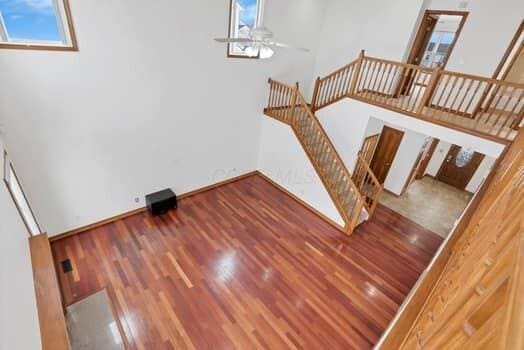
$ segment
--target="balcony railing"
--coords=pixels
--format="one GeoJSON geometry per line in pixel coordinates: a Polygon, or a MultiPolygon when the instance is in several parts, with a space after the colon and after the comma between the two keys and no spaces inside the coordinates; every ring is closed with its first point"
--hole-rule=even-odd
{"type": "Polygon", "coordinates": [[[442,70],[438,68],[434,69],[366,56],[363,51],[358,59],[328,75],[317,79],[311,104],[314,111],[325,107],[345,97],[356,99],[461,131],[497,141],[507,142],[514,140],[523,125],[524,105],[524,85],[460,73],[442,70]]]}

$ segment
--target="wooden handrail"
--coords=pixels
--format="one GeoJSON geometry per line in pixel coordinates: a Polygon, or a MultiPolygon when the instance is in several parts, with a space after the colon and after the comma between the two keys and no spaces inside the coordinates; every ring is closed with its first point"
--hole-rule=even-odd
{"type": "Polygon", "coordinates": [[[46,234],[30,237],[29,243],[33,273],[36,300],[40,329],[42,350],[70,350],[70,345],[57,277],[52,255],[50,244],[46,234]]]}
{"type": "MultiPolygon", "coordinates": [[[[358,222],[356,221],[360,217],[360,213],[364,200],[358,188],[352,180],[351,176],[344,163],[318,119],[309,107],[301,93],[297,90],[297,105],[301,106],[315,126],[317,130],[321,133],[322,140],[327,144],[327,148],[331,151],[334,159],[339,165],[344,177],[347,181],[346,184],[350,187],[350,192],[354,197],[355,205],[351,213],[346,212],[343,201],[340,197],[334,194],[337,189],[332,187],[335,186],[330,179],[326,179],[326,175],[320,177],[325,178],[326,186],[330,194],[346,224],[346,232],[352,233],[358,222]]],[[[323,173],[321,168],[319,172],[323,173]]]]}
{"type": "Polygon", "coordinates": [[[346,97],[369,103],[414,117],[478,136],[504,143],[514,140],[521,128],[524,114],[524,84],[513,83],[475,75],[423,67],[365,55],[363,50],[357,59],[325,76],[316,80],[312,104],[313,111],[329,106],[346,97]],[[351,81],[347,84],[348,76],[351,81]]]}
{"type": "Polygon", "coordinates": [[[353,179],[360,192],[366,199],[364,203],[368,211],[370,217],[373,215],[383,190],[383,185],[379,182],[371,168],[359,151],[357,157],[357,161],[354,172],[353,179]]]}
{"type": "Polygon", "coordinates": [[[380,341],[377,348],[387,349],[392,348],[406,349],[419,348],[471,348],[522,349],[524,342],[524,304],[521,299],[524,292],[524,223],[521,217],[524,210],[524,203],[521,199],[524,195],[524,134],[519,135],[482,188],[483,196],[476,195],[474,204],[461,219],[456,229],[446,241],[414,290],[386,334],[380,341]]]}
{"type": "Polygon", "coordinates": [[[265,110],[266,114],[290,125],[309,158],[345,223],[343,230],[347,233],[352,233],[354,229],[360,222],[362,209],[365,205],[365,200],[352,178],[344,163],[321,124],[300,92],[298,83],[293,86],[271,80],[269,80],[270,88],[270,100],[265,110]],[[275,95],[284,91],[283,96],[290,96],[290,98],[280,98],[275,100],[275,95]]]}

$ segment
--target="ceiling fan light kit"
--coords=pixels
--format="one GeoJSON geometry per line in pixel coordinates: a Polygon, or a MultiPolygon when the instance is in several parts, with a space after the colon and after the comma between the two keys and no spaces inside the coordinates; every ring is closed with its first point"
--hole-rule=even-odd
{"type": "Polygon", "coordinates": [[[268,29],[264,27],[261,20],[262,16],[262,12],[264,9],[263,0],[259,0],[259,6],[258,10],[261,15],[257,18],[257,22],[254,27],[250,29],[247,38],[216,38],[215,41],[222,43],[242,43],[248,45],[244,51],[248,57],[258,57],[262,59],[270,59],[274,54],[274,48],[292,48],[307,52],[309,49],[291,47],[292,46],[274,41],[274,34],[268,29]]]}

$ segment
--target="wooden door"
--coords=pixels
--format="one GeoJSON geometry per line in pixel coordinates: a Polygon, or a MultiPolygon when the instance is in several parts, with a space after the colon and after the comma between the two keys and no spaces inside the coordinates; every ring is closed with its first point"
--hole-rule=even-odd
{"type": "Polygon", "coordinates": [[[380,136],[380,134],[374,134],[376,135],[372,135],[365,138],[361,148],[360,152],[362,156],[366,161],[369,165],[370,164],[380,136]]]}
{"type": "Polygon", "coordinates": [[[384,126],[377,145],[371,164],[371,168],[376,176],[379,182],[383,184],[388,174],[399,147],[404,134],[404,132],[390,127],[384,126]]]}
{"type": "Polygon", "coordinates": [[[434,15],[426,13],[423,18],[414,41],[407,63],[418,65],[422,62],[423,56],[432,34],[435,27],[438,21],[438,15],[434,15]]]}
{"type": "Polygon", "coordinates": [[[465,189],[484,157],[484,155],[477,152],[470,151],[457,145],[452,145],[446,157],[437,174],[436,179],[440,181],[461,189],[465,189]]]}
{"type": "MultiPolygon", "coordinates": [[[[421,65],[429,43],[436,26],[441,15],[452,16],[457,16],[461,17],[459,24],[452,41],[450,44],[445,57],[440,68],[444,68],[449,58],[463,27],[468,14],[467,12],[459,11],[435,10],[426,10],[423,17],[412,45],[410,53],[407,60],[407,63],[415,65],[421,65]]],[[[405,95],[409,94],[416,72],[414,69],[408,69],[402,73],[407,77],[404,79],[404,83],[397,88],[396,97],[400,94],[405,95]]]]}
{"type": "MultiPolygon", "coordinates": [[[[422,59],[434,29],[438,21],[438,16],[428,15],[430,14],[426,14],[423,18],[414,41],[407,63],[418,65],[422,62],[422,59]]],[[[401,87],[400,85],[400,94],[407,94],[410,90],[413,79],[416,73],[413,69],[409,69],[404,73],[407,77],[401,87]]]]}

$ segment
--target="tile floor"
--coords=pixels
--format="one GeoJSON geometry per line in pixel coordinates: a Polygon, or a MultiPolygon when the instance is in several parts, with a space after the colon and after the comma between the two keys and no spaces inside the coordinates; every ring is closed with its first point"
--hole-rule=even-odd
{"type": "Polygon", "coordinates": [[[383,192],[380,203],[439,235],[445,238],[451,231],[455,222],[460,216],[472,197],[472,194],[458,189],[427,176],[412,183],[403,195],[397,197],[387,192],[383,192]]]}
{"type": "Polygon", "coordinates": [[[124,350],[124,346],[122,340],[118,327],[114,318],[108,297],[105,290],[103,290],[67,307],[67,322],[72,350],[124,350]]]}

